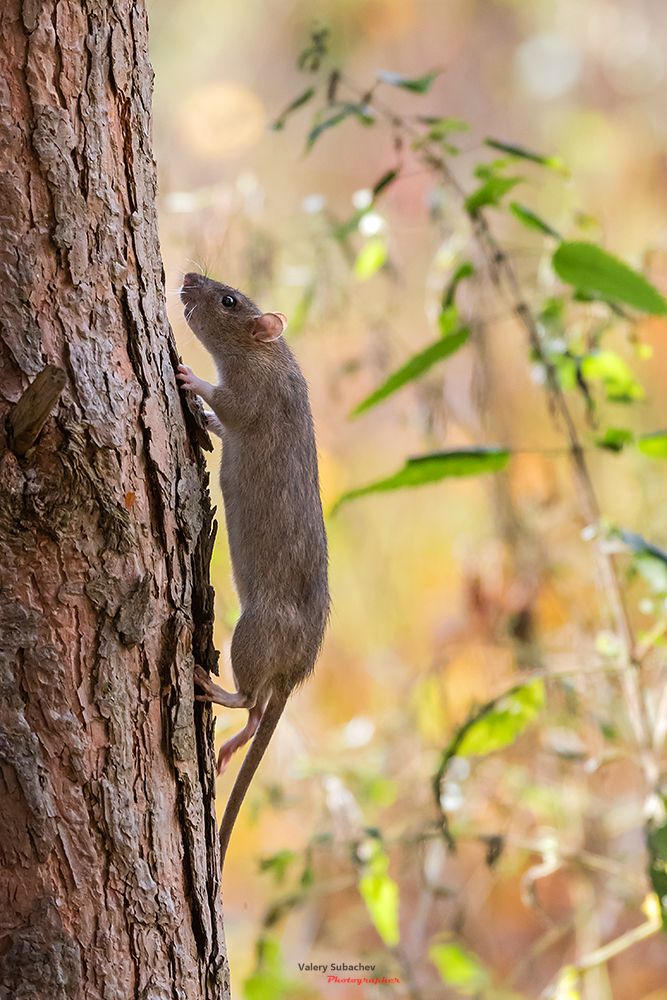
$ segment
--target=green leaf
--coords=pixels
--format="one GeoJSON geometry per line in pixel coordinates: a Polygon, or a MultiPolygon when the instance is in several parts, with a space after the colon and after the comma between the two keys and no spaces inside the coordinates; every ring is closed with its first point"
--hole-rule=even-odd
{"type": "Polygon", "coordinates": [[[290,330],[290,335],[293,336],[301,332],[305,324],[313,302],[315,297],[315,284],[308,284],[291,312],[289,324],[290,330]]]}
{"type": "Polygon", "coordinates": [[[391,184],[395,181],[399,173],[399,169],[393,169],[386,172],[375,184],[372,189],[373,201],[391,184]]]}
{"type": "Polygon", "coordinates": [[[413,140],[410,147],[415,150],[420,150],[432,143],[439,143],[446,151],[456,155],[459,151],[458,147],[452,144],[449,137],[454,133],[469,130],[469,124],[462,119],[448,117],[442,118],[431,116],[418,116],[417,120],[422,124],[429,126],[426,132],[413,140]]]}
{"type": "Polygon", "coordinates": [[[361,496],[373,493],[389,491],[406,487],[413,487],[436,482],[446,478],[468,476],[501,471],[508,463],[510,455],[508,450],[493,447],[483,448],[457,449],[433,453],[408,459],[404,467],[392,476],[350,491],[339,498],[335,505],[334,510],[344,503],[361,496]]]}
{"type": "Polygon", "coordinates": [[[449,305],[444,305],[438,316],[438,327],[442,338],[446,338],[458,330],[459,322],[459,315],[458,310],[454,304],[449,305]]]}
{"type": "Polygon", "coordinates": [[[396,882],[386,873],[370,874],[362,876],[359,883],[359,891],[365,903],[374,926],[387,947],[393,947],[399,943],[398,907],[399,903],[399,891],[396,882]]]}
{"type": "Polygon", "coordinates": [[[259,859],[259,867],[261,872],[269,872],[274,875],[276,882],[280,883],[284,881],[285,876],[290,866],[297,857],[296,852],[289,850],[283,850],[271,856],[259,859]]]}
{"type": "Polygon", "coordinates": [[[641,534],[620,529],[617,534],[633,553],[633,562],[636,569],[655,593],[661,595],[667,593],[667,552],[652,543],[648,542],[641,534]]]}
{"type": "Polygon", "coordinates": [[[258,957],[256,970],[244,982],[244,994],[245,1000],[291,1000],[300,990],[299,984],[287,977],[284,972],[281,950],[278,940],[272,937],[265,936],[258,943],[258,957]]]}
{"type": "Polygon", "coordinates": [[[560,245],[553,256],[553,268],[562,281],[586,292],[597,292],[603,296],[626,304],[646,313],[657,315],[667,315],[667,301],[657,289],[642,275],[595,244],[583,242],[565,242],[560,245]]]}
{"type": "Polygon", "coordinates": [[[512,744],[525,729],[537,716],[544,706],[545,694],[543,681],[538,679],[517,687],[484,709],[461,727],[450,747],[457,756],[485,755],[512,744]]]}
{"type": "Polygon", "coordinates": [[[434,942],[429,948],[428,954],[430,959],[437,968],[443,983],[454,988],[465,995],[475,995],[489,986],[489,979],[488,974],[475,956],[453,941],[434,942]]]}
{"type": "Polygon", "coordinates": [[[640,452],[649,457],[657,459],[662,459],[667,458],[667,431],[660,431],[640,436],[637,441],[637,445],[640,452]]]}
{"type": "Polygon", "coordinates": [[[309,152],[323,133],[339,124],[350,117],[356,117],[359,122],[368,126],[374,124],[375,120],[367,106],[358,104],[346,104],[340,110],[326,118],[318,118],[317,122],[309,132],[307,137],[306,146],[306,151],[309,152]]]}
{"type": "Polygon", "coordinates": [[[366,280],[376,273],[386,262],[388,256],[388,252],[386,244],[383,239],[378,236],[367,241],[357,256],[353,268],[355,276],[360,280],[366,280]]]}
{"type": "Polygon", "coordinates": [[[595,442],[598,447],[609,450],[613,452],[621,452],[625,446],[633,442],[635,437],[633,432],[624,428],[619,428],[611,427],[606,429],[603,435],[597,437],[595,442]]]}
{"type": "Polygon", "coordinates": [[[505,153],[514,158],[524,159],[549,168],[563,174],[569,173],[562,160],[558,157],[551,157],[536,153],[520,145],[502,142],[488,137],[485,141],[486,145],[490,147],[505,153]]]}
{"type": "Polygon", "coordinates": [[[641,534],[620,529],[617,534],[627,546],[636,554],[648,554],[662,561],[667,565],[667,552],[644,538],[641,534]]]}
{"type": "Polygon", "coordinates": [[[404,89],[415,93],[424,94],[428,92],[441,71],[435,70],[418,78],[409,78],[395,72],[387,71],[379,71],[377,75],[379,80],[384,83],[404,89]]]}
{"type": "Polygon", "coordinates": [[[368,396],[352,411],[351,416],[356,416],[372,407],[395,392],[406,384],[416,379],[438,362],[448,357],[454,353],[469,339],[469,329],[462,329],[457,332],[440,338],[434,343],[414,356],[386,379],[384,383],[368,396]]]}
{"type": "Polygon", "coordinates": [[[608,400],[616,402],[628,402],[644,398],[644,390],[624,360],[616,352],[600,350],[588,355],[582,359],[580,367],[583,378],[587,381],[602,381],[608,400]]]}
{"type": "Polygon", "coordinates": [[[667,931],[667,822],[659,827],[649,830],[647,838],[647,843],[649,858],[649,875],[651,883],[660,903],[663,930],[667,931]]]}
{"type": "Polygon", "coordinates": [[[498,206],[505,195],[523,180],[519,177],[505,177],[492,175],[465,200],[465,207],[469,214],[473,215],[487,205],[498,206]]]}
{"type": "Polygon", "coordinates": [[[317,90],[313,87],[309,87],[289,104],[274,121],[271,125],[271,129],[278,131],[283,129],[288,118],[292,113],[310,101],[314,96],[317,90]]]}
{"type": "Polygon", "coordinates": [[[464,280],[474,275],[475,271],[473,264],[469,261],[464,261],[457,268],[449,282],[443,294],[442,305],[443,311],[448,307],[453,305],[459,284],[464,280]]]}
{"type": "Polygon", "coordinates": [[[470,127],[469,123],[463,119],[451,117],[417,116],[419,122],[430,126],[427,138],[435,141],[443,138],[455,132],[468,131],[470,127]]]}
{"type": "Polygon", "coordinates": [[[526,227],[540,232],[545,235],[553,237],[560,240],[562,238],[558,232],[537,214],[525,206],[517,202],[511,202],[510,209],[516,218],[526,227]]]}

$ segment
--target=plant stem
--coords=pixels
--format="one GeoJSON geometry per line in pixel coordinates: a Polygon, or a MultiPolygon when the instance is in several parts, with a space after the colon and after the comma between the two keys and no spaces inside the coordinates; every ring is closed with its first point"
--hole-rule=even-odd
{"type": "MultiPolygon", "coordinates": [[[[639,661],[636,655],[635,641],[613,555],[607,551],[600,533],[600,507],[577,427],[563,391],[555,368],[544,350],[537,321],[525,298],[513,264],[495,237],[483,212],[479,210],[470,214],[473,233],[488,262],[492,282],[501,295],[509,291],[512,311],[526,332],[530,344],[545,372],[549,409],[564,433],[582,515],[587,524],[594,527],[596,560],[601,589],[605,595],[612,624],[620,644],[621,685],[627,704],[628,716],[648,787],[653,791],[659,783],[660,772],[652,746],[650,728],[638,678],[639,661]]],[[[455,192],[463,204],[467,193],[452,172],[438,148],[428,141],[423,143],[417,154],[429,169],[439,172],[448,186],[455,192]]],[[[372,105],[393,128],[409,138],[423,138],[420,130],[380,101],[372,94],[372,105]]],[[[345,79],[345,84],[358,94],[358,88],[345,79]]]]}

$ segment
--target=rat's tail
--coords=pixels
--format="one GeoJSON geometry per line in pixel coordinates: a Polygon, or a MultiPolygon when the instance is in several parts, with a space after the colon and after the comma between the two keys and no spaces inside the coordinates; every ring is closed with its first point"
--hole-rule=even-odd
{"type": "Polygon", "coordinates": [[[220,845],[221,867],[223,866],[227,849],[234,824],[245,796],[284,709],[286,702],[285,698],[273,693],[265,709],[255,736],[242,764],[231,792],[220,827],[220,845]]]}

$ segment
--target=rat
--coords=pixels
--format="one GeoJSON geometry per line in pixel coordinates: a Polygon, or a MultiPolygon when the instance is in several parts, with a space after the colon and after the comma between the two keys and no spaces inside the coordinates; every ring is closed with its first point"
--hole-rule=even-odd
{"type": "Polygon", "coordinates": [[[222,865],[240,807],[291,693],[312,673],[321,645],[329,613],[327,543],[320,497],[315,437],[306,381],[283,335],[287,321],[282,312],[263,312],[244,293],[201,274],[186,273],[180,293],[187,323],[212,356],[218,372],[218,384],[214,386],[197,377],[188,366],[178,365],[177,378],[181,385],[200,396],[211,409],[206,413],[208,429],[223,439],[220,479],[234,579],[242,610],[231,640],[231,662],[237,690],[231,693],[218,686],[200,666],[195,668],[194,682],[203,693],[196,699],[249,710],[247,725],[220,748],[217,773],[221,773],[234,752],[253,738],[231,792],[219,831],[222,865]]]}

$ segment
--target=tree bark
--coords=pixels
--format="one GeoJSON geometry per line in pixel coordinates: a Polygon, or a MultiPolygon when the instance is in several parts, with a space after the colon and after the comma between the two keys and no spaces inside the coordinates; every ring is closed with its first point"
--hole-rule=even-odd
{"type": "Polygon", "coordinates": [[[0,996],[4,1000],[129,1000],[220,1000],[229,996],[220,897],[210,709],[193,703],[193,663],[217,670],[208,569],[215,528],[201,449],[207,438],[179,395],[174,376],[176,353],[166,314],[155,205],[156,176],[150,144],[151,71],[147,54],[147,21],[143,3],[133,0],[1,0],[0,25],[0,631],[0,996]],[[31,394],[15,406],[44,369],[31,394]]]}

